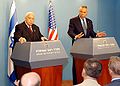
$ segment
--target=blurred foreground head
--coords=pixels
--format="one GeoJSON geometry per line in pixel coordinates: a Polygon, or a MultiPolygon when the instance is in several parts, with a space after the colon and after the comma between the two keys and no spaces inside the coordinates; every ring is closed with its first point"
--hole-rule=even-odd
{"type": "Polygon", "coordinates": [[[34,72],[31,72],[24,74],[21,79],[20,82],[19,86],[40,86],[41,80],[40,76],[36,73],[34,72]]]}
{"type": "Polygon", "coordinates": [[[109,72],[113,79],[115,77],[120,77],[120,57],[116,56],[112,56],[109,61],[108,68],[109,66],[109,72]]]}
{"type": "Polygon", "coordinates": [[[87,77],[96,78],[94,79],[98,78],[102,70],[102,64],[98,61],[95,59],[88,59],[84,64],[84,69],[83,67],[82,75],[84,78],[87,77]]]}

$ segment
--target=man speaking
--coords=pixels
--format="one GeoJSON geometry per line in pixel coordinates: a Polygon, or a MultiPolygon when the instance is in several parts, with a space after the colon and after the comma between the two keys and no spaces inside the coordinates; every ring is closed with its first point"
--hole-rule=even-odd
{"type": "MultiPolygon", "coordinates": [[[[93,29],[93,25],[91,20],[90,19],[86,17],[88,12],[88,10],[87,6],[81,6],[79,10],[79,15],[71,19],[70,18],[69,27],[68,34],[72,39],[72,43],[73,45],[74,41],[80,38],[86,38],[93,37],[91,38],[97,37],[101,37],[106,36],[106,33],[102,32],[95,33],[93,29]]],[[[74,59],[73,57],[73,84],[76,85],[77,84],[76,75],[76,71],[74,59]]]]}

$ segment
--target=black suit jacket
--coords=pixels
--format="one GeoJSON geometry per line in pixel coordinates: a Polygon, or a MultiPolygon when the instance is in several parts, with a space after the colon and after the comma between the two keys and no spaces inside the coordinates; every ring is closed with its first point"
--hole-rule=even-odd
{"type": "Polygon", "coordinates": [[[120,79],[116,79],[118,80],[114,80],[107,86],[120,86],[120,79]]]}
{"type": "Polygon", "coordinates": [[[44,36],[40,33],[39,28],[39,27],[34,24],[33,23],[32,28],[33,32],[30,32],[30,31],[26,24],[24,23],[26,22],[23,22],[21,23],[17,25],[16,25],[15,29],[14,38],[15,43],[14,43],[15,45],[16,41],[17,43],[20,37],[24,37],[27,41],[27,42],[36,41],[41,41],[41,37],[42,37],[44,36]]]}
{"type": "MultiPolygon", "coordinates": [[[[69,27],[68,33],[71,38],[74,39],[76,35],[82,32],[84,33],[84,32],[81,21],[79,17],[80,16],[75,17],[71,19],[70,18],[69,27]]],[[[96,37],[96,34],[93,30],[93,25],[91,20],[87,18],[86,17],[87,27],[87,33],[85,37],[85,34],[82,38],[96,37]]]]}

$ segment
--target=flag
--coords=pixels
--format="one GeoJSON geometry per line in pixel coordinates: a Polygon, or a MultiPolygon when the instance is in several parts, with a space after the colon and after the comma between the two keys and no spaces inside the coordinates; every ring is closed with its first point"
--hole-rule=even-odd
{"type": "Polygon", "coordinates": [[[58,34],[56,25],[55,16],[52,4],[52,1],[49,2],[49,6],[48,10],[49,8],[48,18],[49,22],[48,20],[48,40],[58,40],[58,34]]]}
{"type": "Polygon", "coordinates": [[[14,41],[13,36],[14,38],[15,27],[17,23],[18,25],[17,19],[16,10],[15,1],[13,0],[12,3],[10,10],[10,13],[9,24],[10,22],[9,27],[9,33],[8,37],[9,35],[8,44],[8,75],[9,79],[13,84],[15,82],[16,78],[15,72],[14,69],[13,63],[10,57],[11,57],[13,45],[14,45],[14,41]]]}

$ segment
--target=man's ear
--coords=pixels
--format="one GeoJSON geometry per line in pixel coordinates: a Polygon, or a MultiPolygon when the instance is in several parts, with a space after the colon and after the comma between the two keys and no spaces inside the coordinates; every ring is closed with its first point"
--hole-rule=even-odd
{"type": "Polygon", "coordinates": [[[108,68],[110,76],[112,73],[113,75],[113,71],[109,68],[108,68]]]}
{"type": "Polygon", "coordinates": [[[82,77],[85,77],[86,75],[85,69],[83,67],[82,73],[82,77]]]}

